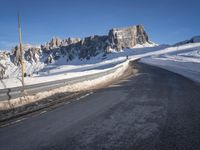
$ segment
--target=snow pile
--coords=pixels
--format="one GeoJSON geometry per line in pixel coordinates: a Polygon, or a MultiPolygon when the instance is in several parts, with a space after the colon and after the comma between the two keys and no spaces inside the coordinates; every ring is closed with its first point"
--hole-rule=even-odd
{"type": "Polygon", "coordinates": [[[178,49],[175,51],[167,52],[167,53],[149,57],[145,58],[142,59],[141,62],[155,66],[174,72],[184,76],[194,81],[199,82],[200,82],[200,43],[193,43],[185,45],[173,47],[172,49],[178,49]]]}
{"type": "Polygon", "coordinates": [[[0,101],[0,110],[7,110],[13,108],[15,108],[21,106],[38,101],[50,96],[60,93],[69,92],[73,92],[85,90],[94,89],[105,84],[107,84],[114,81],[118,79],[122,76],[129,66],[129,61],[125,61],[124,63],[115,66],[117,67],[116,71],[112,73],[106,75],[92,80],[87,80],[83,82],[70,85],[66,85],[66,86],[55,89],[49,91],[38,93],[37,94],[19,98],[14,99],[10,100],[0,101]]]}

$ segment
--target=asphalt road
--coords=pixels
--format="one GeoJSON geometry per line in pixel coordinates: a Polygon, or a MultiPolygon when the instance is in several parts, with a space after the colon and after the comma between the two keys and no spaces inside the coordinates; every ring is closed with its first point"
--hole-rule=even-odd
{"type": "Polygon", "coordinates": [[[200,85],[197,84],[185,78],[170,72],[157,68],[138,63],[134,66],[138,71],[137,75],[131,77],[123,80],[119,83],[90,93],[75,101],[64,104],[57,108],[43,113],[32,116],[25,120],[5,127],[0,128],[0,150],[76,150],[80,149],[95,150],[99,149],[146,150],[200,150],[200,85]]]}

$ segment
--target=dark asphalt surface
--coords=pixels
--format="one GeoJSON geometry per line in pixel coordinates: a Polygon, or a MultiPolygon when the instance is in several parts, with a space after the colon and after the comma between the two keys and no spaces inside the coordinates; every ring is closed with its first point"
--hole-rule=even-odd
{"type": "Polygon", "coordinates": [[[120,83],[95,91],[73,102],[64,104],[57,108],[42,114],[33,116],[27,119],[9,126],[0,128],[0,150],[76,150],[80,149],[93,150],[101,149],[144,150],[200,150],[200,86],[197,84],[185,78],[170,72],[143,64],[138,63],[134,67],[139,70],[136,75],[124,80],[120,83]]]}

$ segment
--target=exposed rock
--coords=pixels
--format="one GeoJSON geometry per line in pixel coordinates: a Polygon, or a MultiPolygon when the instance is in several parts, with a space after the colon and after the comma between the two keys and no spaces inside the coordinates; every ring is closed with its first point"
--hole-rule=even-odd
{"type": "Polygon", "coordinates": [[[195,36],[193,37],[189,40],[182,41],[175,44],[175,46],[177,46],[191,43],[196,43],[200,42],[200,36],[195,36]]]}
{"type": "MultiPolygon", "coordinates": [[[[79,38],[68,38],[66,41],[67,45],[74,44],[80,42],[82,40],[79,38]]],[[[66,45],[61,45],[64,46],[66,45]]]]}
{"type": "Polygon", "coordinates": [[[50,50],[58,48],[62,46],[68,46],[68,45],[80,42],[82,40],[79,38],[70,38],[62,40],[59,38],[55,37],[54,39],[53,37],[51,41],[46,43],[47,44],[41,45],[41,49],[47,52],[50,50]]]}
{"type": "Polygon", "coordinates": [[[108,38],[107,36],[100,36],[94,35],[96,36],[91,36],[84,39],[80,48],[79,58],[84,58],[82,59],[86,58],[89,59],[89,58],[97,55],[102,52],[104,52],[106,48],[109,45],[106,42],[108,38]]]}
{"type": "MultiPolygon", "coordinates": [[[[40,52],[41,49],[37,46],[32,46],[32,48],[30,44],[29,43],[27,47],[27,44],[24,45],[22,45],[23,52],[24,54],[24,58],[28,61],[32,62],[35,61],[35,62],[38,61],[38,56],[40,52]]],[[[14,63],[17,65],[19,64],[19,60],[21,59],[21,54],[19,46],[15,46],[12,50],[12,53],[15,55],[11,56],[14,63]]]]}
{"type": "Polygon", "coordinates": [[[10,56],[10,53],[6,52],[0,52],[0,63],[1,61],[0,66],[0,79],[3,79],[5,75],[5,72],[7,68],[6,60],[8,60],[10,56]]]}
{"type": "Polygon", "coordinates": [[[47,44],[41,45],[41,48],[45,51],[49,51],[50,50],[58,47],[61,46],[62,40],[59,38],[55,37],[50,40],[52,41],[45,43],[47,44]]]}
{"type": "Polygon", "coordinates": [[[41,52],[39,48],[32,48],[28,49],[25,53],[25,59],[30,62],[33,63],[34,62],[38,62],[39,61],[39,57],[41,54],[41,52]]]}
{"type": "MultiPolygon", "coordinates": [[[[90,57],[94,57],[100,53],[109,53],[113,51],[113,49],[118,51],[123,49],[126,48],[131,48],[135,46],[137,44],[143,44],[149,42],[148,37],[148,36],[144,30],[143,26],[139,25],[136,26],[135,26],[124,28],[118,28],[112,29],[110,30],[108,35],[102,36],[98,36],[96,35],[84,38],[82,40],[79,38],[69,38],[62,40],[58,38],[54,38],[49,42],[44,45],[41,46],[42,51],[48,55],[47,58],[51,53],[51,59],[56,60],[64,56],[66,57],[66,61],[69,61],[77,57],[80,59],[90,59],[90,57]]],[[[46,62],[50,63],[49,61],[46,62]]]]}
{"type": "Polygon", "coordinates": [[[52,55],[49,55],[46,60],[45,63],[50,64],[53,62],[53,58],[52,55]]]}
{"type": "Polygon", "coordinates": [[[110,30],[109,33],[109,40],[113,49],[121,50],[125,48],[132,48],[137,44],[143,44],[149,42],[148,36],[144,29],[142,25],[136,25],[138,26],[134,26],[125,28],[115,28],[110,30]]]}

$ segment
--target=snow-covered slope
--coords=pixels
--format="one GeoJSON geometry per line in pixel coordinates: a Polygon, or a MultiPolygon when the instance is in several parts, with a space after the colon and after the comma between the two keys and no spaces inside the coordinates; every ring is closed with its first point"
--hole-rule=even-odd
{"type": "Polygon", "coordinates": [[[152,57],[143,58],[141,61],[141,62],[155,66],[166,69],[173,72],[177,73],[191,79],[195,81],[200,82],[200,43],[195,42],[197,43],[192,43],[176,46],[175,46],[170,49],[174,49],[176,51],[167,52],[163,54],[151,56],[152,57]]]}

